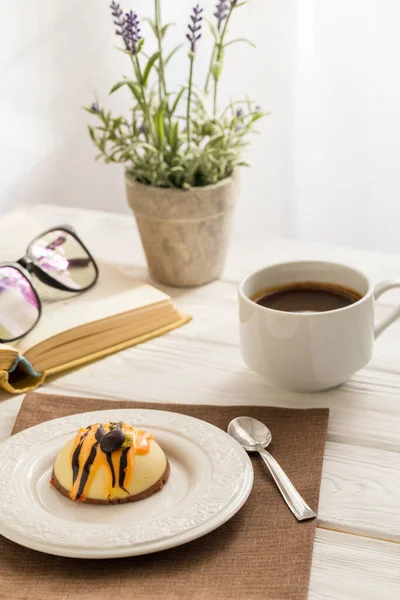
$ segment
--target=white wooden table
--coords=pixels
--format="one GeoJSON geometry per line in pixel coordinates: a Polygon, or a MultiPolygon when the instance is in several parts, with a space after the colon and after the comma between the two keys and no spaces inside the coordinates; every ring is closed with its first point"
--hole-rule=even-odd
{"type": "MultiPolygon", "coordinates": [[[[198,289],[182,290],[163,288],[174,297],[177,307],[195,317],[190,324],[163,337],[107,358],[107,366],[101,361],[47,383],[41,390],[48,392],[108,398],[163,402],[192,403],[273,405],[291,407],[330,407],[331,411],[324,463],[318,523],[314,549],[309,599],[392,600],[400,599],[400,322],[395,324],[378,339],[371,364],[340,388],[315,395],[298,395],[274,389],[244,366],[239,353],[236,295],[236,282],[247,272],[269,262],[298,258],[313,258],[343,261],[362,268],[376,281],[400,276],[400,256],[284,240],[255,239],[250,236],[233,240],[223,279],[198,289]]],[[[144,258],[133,218],[97,212],[43,205],[27,207],[29,214],[43,222],[44,226],[72,223],[97,259],[124,264],[135,277],[148,279],[144,258]]],[[[22,399],[0,393],[0,440],[9,436],[22,399]]],[[[400,299],[399,291],[387,294],[377,308],[377,317],[383,317],[400,299]]],[[[1,260],[19,258],[11,254],[0,239],[1,260]]],[[[21,254],[29,240],[20,240],[21,254]]]]}

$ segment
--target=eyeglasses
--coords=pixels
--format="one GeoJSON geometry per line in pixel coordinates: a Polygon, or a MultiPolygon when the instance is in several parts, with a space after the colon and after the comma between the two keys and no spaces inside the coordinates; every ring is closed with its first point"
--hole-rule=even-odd
{"type": "Polygon", "coordinates": [[[94,286],[98,278],[98,268],[95,261],[72,227],[63,225],[46,231],[37,237],[29,244],[25,256],[15,262],[7,263],[0,263],[0,342],[9,342],[19,339],[31,331],[39,321],[42,311],[40,298],[35,288],[30,274],[34,274],[43,283],[54,288],[70,292],[82,292],[94,286]]]}

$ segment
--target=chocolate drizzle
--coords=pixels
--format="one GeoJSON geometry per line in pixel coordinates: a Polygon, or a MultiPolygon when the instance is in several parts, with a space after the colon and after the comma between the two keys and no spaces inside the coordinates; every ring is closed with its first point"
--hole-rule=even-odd
{"type": "Polygon", "coordinates": [[[116,481],[115,474],[114,465],[113,465],[111,453],[107,453],[106,456],[108,464],[109,465],[112,477],[112,488],[116,487],[115,486],[116,481]]]}
{"type": "Polygon", "coordinates": [[[85,463],[79,484],[78,491],[77,490],[76,500],[80,500],[79,499],[83,492],[89,475],[90,469],[95,459],[99,442],[95,442],[92,446],[90,453],[85,463]]]}
{"type": "Polygon", "coordinates": [[[90,425],[82,436],[79,443],[74,452],[72,458],[73,481],[73,485],[74,484],[78,475],[79,471],[79,457],[84,439],[85,439],[88,434],[90,430],[90,425]]]}
{"type": "Polygon", "coordinates": [[[124,487],[125,479],[126,475],[127,461],[127,455],[130,449],[129,446],[128,448],[124,448],[120,458],[119,471],[119,487],[125,491],[127,491],[124,487]]]}

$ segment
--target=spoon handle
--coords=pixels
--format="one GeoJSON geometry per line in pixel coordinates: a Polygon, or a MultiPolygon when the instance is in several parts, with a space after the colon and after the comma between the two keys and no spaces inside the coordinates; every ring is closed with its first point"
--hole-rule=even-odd
{"type": "Polygon", "coordinates": [[[301,521],[315,518],[317,516],[305,502],[278,463],[268,451],[262,448],[258,448],[258,452],[267,466],[282,495],[289,508],[297,519],[297,520],[301,521]]]}

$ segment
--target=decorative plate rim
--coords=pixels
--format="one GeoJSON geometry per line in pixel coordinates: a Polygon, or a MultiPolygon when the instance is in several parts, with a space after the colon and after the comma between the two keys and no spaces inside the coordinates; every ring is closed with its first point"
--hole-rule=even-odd
{"type": "Polygon", "coordinates": [[[199,499],[184,509],[173,511],[167,516],[160,515],[149,522],[139,523],[129,527],[108,524],[78,523],[46,518],[46,514],[21,499],[16,492],[13,476],[21,460],[39,444],[55,437],[72,433],[82,426],[82,421],[94,422],[111,420],[115,413],[113,409],[86,412],[59,418],[39,424],[14,435],[0,444],[0,533],[11,540],[36,550],[59,555],[87,558],[100,558],[137,555],[161,550],[182,544],[208,533],[228,520],[242,507],[251,492],[253,481],[253,470],[248,455],[238,443],[221,429],[198,418],[165,410],[127,408],[118,410],[126,420],[138,425],[163,429],[189,438],[203,448],[212,463],[212,478],[205,486],[199,499]]]}

